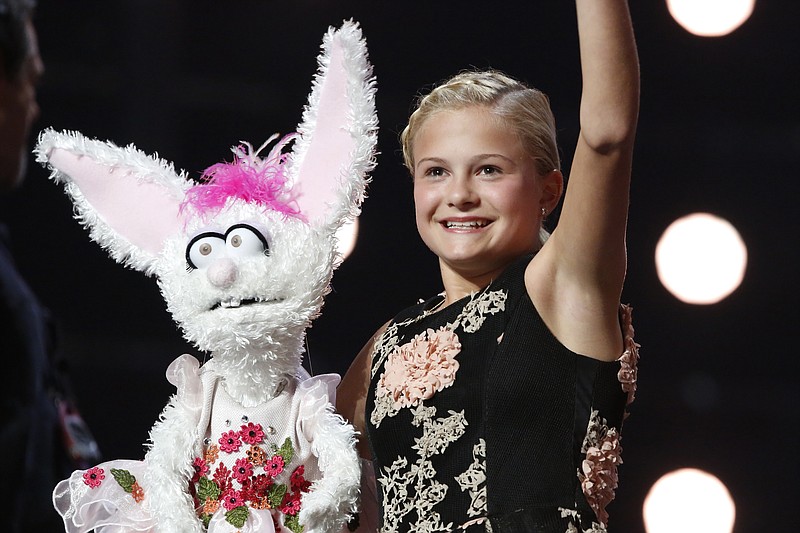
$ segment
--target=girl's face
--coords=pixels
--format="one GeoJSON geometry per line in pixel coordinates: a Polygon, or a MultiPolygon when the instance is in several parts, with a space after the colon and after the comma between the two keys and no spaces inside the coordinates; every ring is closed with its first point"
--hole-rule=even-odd
{"type": "Polygon", "coordinates": [[[467,276],[480,276],[502,269],[517,257],[538,249],[542,207],[546,207],[542,192],[542,181],[537,174],[533,158],[526,152],[514,130],[484,107],[474,106],[462,109],[438,112],[427,119],[418,132],[412,146],[414,161],[414,193],[417,228],[424,242],[439,258],[443,265],[467,276]]]}

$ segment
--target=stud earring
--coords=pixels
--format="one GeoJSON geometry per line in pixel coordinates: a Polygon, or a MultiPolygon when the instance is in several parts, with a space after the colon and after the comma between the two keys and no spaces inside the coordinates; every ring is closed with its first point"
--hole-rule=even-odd
{"type": "Polygon", "coordinates": [[[547,215],[547,213],[546,208],[542,207],[541,209],[541,213],[542,217],[546,217],[547,215]]]}

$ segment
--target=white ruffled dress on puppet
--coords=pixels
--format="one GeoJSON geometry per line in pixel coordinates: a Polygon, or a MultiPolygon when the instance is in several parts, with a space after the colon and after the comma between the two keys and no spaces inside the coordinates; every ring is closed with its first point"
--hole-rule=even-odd
{"type": "MultiPolygon", "coordinates": [[[[167,370],[167,377],[179,390],[172,404],[197,420],[193,463],[187,471],[184,488],[191,496],[199,523],[186,528],[193,531],[203,522],[211,533],[271,533],[281,529],[299,532],[298,515],[302,504],[301,495],[309,490],[310,482],[320,476],[308,436],[313,435],[317,418],[323,415],[335,399],[335,388],[340,378],[335,374],[320,375],[297,382],[291,381],[271,399],[253,408],[243,408],[226,393],[217,374],[206,365],[201,370],[193,357],[185,355],[175,360],[167,370]]],[[[117,460],[106,462],[87,470],[77,471],[57,485],[53,495],[54,506],[63,516],[67,533],[82,533],[94,530],[100,533],[147,532],[157,530],[158,519],[153,515],[148,501],[159,496],[158,482],[152,480],[149,452],[143,461],[117,460]]],[[[177,452],[176,458],[186,456],[177,452]]]]}

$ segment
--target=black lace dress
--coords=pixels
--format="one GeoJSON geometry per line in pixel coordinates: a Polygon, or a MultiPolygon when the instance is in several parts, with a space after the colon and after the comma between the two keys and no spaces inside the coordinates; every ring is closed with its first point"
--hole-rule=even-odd
{"type": "Polygon", "coordinates": [[[533,307],[523,283],[528,257],[516,262],[486,288],[439,311],[442,295],[401,312],[376,342],[366,411],[367,431],[373,455],[381,517],[381,532],[491,531],[496,532],[603,532],[607,521],[606,506],[613,498],[620,455],[619,433],[628,403],[633,399],[638,354],[630,322],[630,309],[622,306],[621,321],[626,350],[617,361],[606,363],[571,352],[553,337],[533,307]]]}

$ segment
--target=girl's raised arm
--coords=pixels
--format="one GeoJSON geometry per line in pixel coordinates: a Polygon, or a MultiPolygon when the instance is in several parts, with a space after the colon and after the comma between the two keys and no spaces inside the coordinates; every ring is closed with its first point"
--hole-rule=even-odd
{"type": "Polygon", "coordinates": [[[639,66],[627,0],[576,0],[583,85],[580,112],[580,131],[560,219],[557,227],[528,272],[528,286],[532,298],[545,309],[546,320],[562,342],[575,351],[590,353],[594,346],[608,346],[601,357],[611,357],[617,345],[618,328],[616,315],[626,267],[625,233],[627,221],[632,154],[639,106],[639,66]]]}

